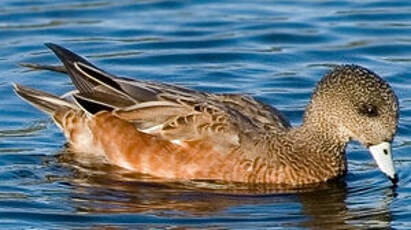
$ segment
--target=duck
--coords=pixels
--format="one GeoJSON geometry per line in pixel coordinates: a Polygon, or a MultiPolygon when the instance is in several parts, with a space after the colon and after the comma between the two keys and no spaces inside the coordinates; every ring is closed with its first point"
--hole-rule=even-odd
{"type": "Polygon", "coordinates": [[[346,145],[352,141],[358,142],[369,150],[378,167],[395,185],[398,181],[392,157],[392,142],[396,133],[399,115],[399,105],[397,97],[388,83],[375,73],[362,66],[351,64],[338,65],[324,75],[316,85],[303,115],[302,123],[294,128],[279,110],[248,95],[224,93],[203,92],[172,84],[116,76],[97,67],[82,57],[67,49],[51,42],[45,44],[62,62],[63,66],[25,64],[29,67],[60,72],[69,76],[76,89],[63,96],[58,96],[14,83],[12,88],[18,96],[49,116],[63,133],[71,150],[83,154],[93,154],[101,156],[109,163],[138,173],[147,174],[154,177],[176,180],[206,180],[260,184],[276,184],[294,187],[325,182],[344,176],[347,172],[346,145]]]}

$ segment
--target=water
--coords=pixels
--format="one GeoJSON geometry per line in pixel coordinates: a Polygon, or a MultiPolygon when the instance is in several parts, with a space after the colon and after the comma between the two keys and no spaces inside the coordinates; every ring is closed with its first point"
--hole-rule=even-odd
{"type": "Polygon", "coordinates": [[[297,1],[293,3],[286,1],[127,1],[104,0],[89,1],[5,0],[0,3],[0,93],[1,99],[0,122],[0,229],[123,229],[130,228],[153,229],[357,229],[378,228],[411,229],[410,127],[411,123],[411,79],[407,76],[411,71],[411,1],[297,1]],[[277,107],[296,125],[300,123],[303,111],[314,85],[333,64],[354,63],[366,66],[381,75],[392,85],[400,100],[401,110],[398,134],[393,144],[394,157],[400,180],[398,188],[392,188],[389,181],[377,170],[375,164],[365,149],[354,143],[348,147],[349,172],[346,177],[313,190],[295,191],[280,191],[262,187],[245,187],[203,182],[182,183],[158,181],[111,166],[95,163],[80,163],[65,150],[63,136],[46,116],[20,100],[11,92],[11,81],[60,94],[72,89],[68,77],[44,71],[32,71],[16,66],[18,62],[57,63],[55,57],[43,46],[43,42],[55,42],[76,51],[112,73],[178,84],[213,92],[247,93],[277,107]]]}

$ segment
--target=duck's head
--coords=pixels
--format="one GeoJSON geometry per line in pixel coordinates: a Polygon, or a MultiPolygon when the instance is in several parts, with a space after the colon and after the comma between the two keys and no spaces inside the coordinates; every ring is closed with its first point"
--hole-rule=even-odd
{"type": "Polygon", "coordinates": [[[351,140],[357,141],[368,148],[381,171],[387,175],[395,185],[398,179],[396,174],[392,158],[391,145],[393,138],[396,132],[399,114],[399,108],[397,98],[390,86],[379,76],[363,67],[354,65],[343,65],[335,68],[323,77],[316,87],[304,116],[304,123],[313,125],[319,129],[327,129],[326,133],[337,141],[345,143],[351,140]]]}

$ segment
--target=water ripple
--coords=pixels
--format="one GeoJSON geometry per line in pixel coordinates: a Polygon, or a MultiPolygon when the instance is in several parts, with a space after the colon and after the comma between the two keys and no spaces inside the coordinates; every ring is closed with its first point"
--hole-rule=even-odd
{"type": "Polygon", "coordinates": [[[167,229],[190,228],[230,229],[389,229],[407,229],[411,227],[410,153],[411,108],[410,80],[411,22],[411,3],[407,1],[264,1],[203,1],[141,0],[53,1],[39,0],[35,1],[5,0],[0,5],[0,93],[2,100],[0,116],[0,220],[3,228],[39,228],[61,229],[118,228],[167,229]],[[401,113],[397,136],[393,143],[394,158],[400,179],[398,187],[394,188],[378,170],[370,155],[359,144],[351,144],[347,147],[349,172],[347,176],[339,180],[309,188],[289,189],[205,181],[178,182],[162,180],[130,172],[105,164],[99,159],[88,157],[77,160],[64,147],[64,136],[45,116],[17,98],[12,92],[10,82],[17,82],[61,95],[72,88],[69,79],[46,71],[29,71],[21,69],[16,63],[38,63],[57,64],[56,60],[43,46],[44,41],[59,43],[82,54],[109,72],[143,79],[169,82],[213,92],[247,93],[282,110],[294,126],[299,124],[313,88],[322,75],[337,64],[354,63],[368,67],[390,82],[399,97],[401,113]]]}

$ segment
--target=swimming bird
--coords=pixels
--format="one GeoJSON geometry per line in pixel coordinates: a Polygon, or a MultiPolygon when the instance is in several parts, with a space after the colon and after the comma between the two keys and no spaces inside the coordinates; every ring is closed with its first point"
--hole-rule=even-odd
{"type": "Polygon", "coordinates": [[[366,68],[356,65],[340,65],[328,72],[317,84],[306,108],[301,125],[293,127],[277,109],[246,95],[202,92],[170,84],[117,77],[95,66],[88,61],[69,50],[55,44],[44,44],[55,53],[64,66],[28,65],[35,68],[52,70],[65,73],[70,77],[76,89],[62,98],[24,86],[14,84],[15,93],[30,104],[49,115],[63,132],[71,149],[84,154],[96,154],[102,156],[107,162],[127,169],[157,177],[181,180],[201,179],[251,183],[265,183],[298,186],[327,181],[346,174],[347,168],[345,149],[349,140],[357,141],[368,148],[381,171],[395,184],[398,179],[392,159],[391,144],[396,132],[399,114],[398,100],[391,87],[379,76],[366,68]]]}

